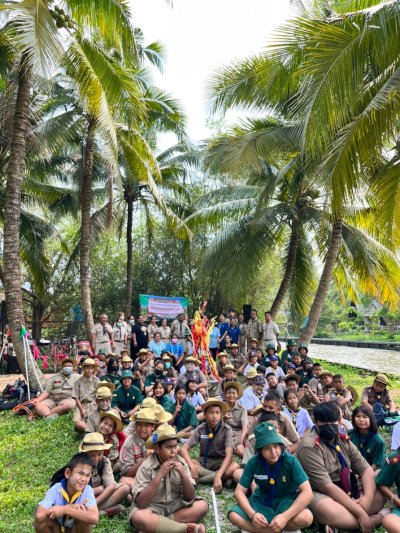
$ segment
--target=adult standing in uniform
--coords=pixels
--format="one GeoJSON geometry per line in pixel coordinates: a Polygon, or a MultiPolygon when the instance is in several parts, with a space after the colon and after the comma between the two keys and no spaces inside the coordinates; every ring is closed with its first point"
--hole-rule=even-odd
{"type": "Polygon", "coordinates": [[[247,350],[247,335],[248,327],[246,323],[244,321],[244,315],[239,313],[238,318],[238,326],[240,331],[239,344],[239,348],[241,353],[246,354],[247,350]]]}
{"type": "Polygon", "coordinates": [[[114,343],[113,330],[111,325],[108,321],[108,317],[106,313],[102,313],[99,318],[99,322],[94,325],[92,332],[92,339],[91,343],[95,354],[99,354],[99,350],[103,350],[102,354],[103,353],[106,355],[111,352],[114,347],[114,343]]]}
{"type": "Polygon", "coordinates": [[[276,323],[272,319],[271,315],[268,310],[265,314],[265,321],[262,325],[262,337],[265,348],[269,344],[273,344],[277,349],[279,344],[278,338],[279,336],[279,329],[276,323]]]}
{"type": "Polygon", "coordinates": [[[171,324],[171,335],[175,334],[182,346],[186,355],[187,352],[187,338],[188,324],[185,318],[185,315],[182,311],[177,317],[171,324]]]}
{"type": "Polygon", "coordinates": [[[147,328],[144,323],[144,315],[139,315],[136,322],[132,327],[131,338],[131,353],[132,359],[136,359],[138,352],[142,349],[147,347],[148,340],[147,333],[147,328]]]}
{"type": "Polygon", "coordinates": [[[124,315],[120,313],[119,316],[113,326],[113,330],[114,344],[113,351],[116,355],[120,355],[122,350],[127,349],[128,331],[128,326],[124,319],[124,315]]]}
{"type": "Polygon", "coordinates": [[[248,343],[251,342],[251,339],[254,338],[258,340],[261,340],[262,334],[262,324],[258,318],[257,315],[257,311],[254,309],[252,309],[250,314],[250,318],[247,325],[247,337],[248,343]]]}

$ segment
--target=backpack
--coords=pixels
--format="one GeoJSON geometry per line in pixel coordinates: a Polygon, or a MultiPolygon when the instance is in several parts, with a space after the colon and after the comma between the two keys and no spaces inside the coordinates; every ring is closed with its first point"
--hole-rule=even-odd
{"type": "Polygon", "coordinates": [[[373,406],[373,414],[376,422],[378,426],[382,426],[385,425],[385,418],[388,414],[384,406],[381,402],[376,402],[373,406]]]}
{"type": "MultiPolygon", "coordinates": [[[[65,465],[65,466],[56,471],[51,478],[49,487],[51,488],[54,485],[61,482],[65,477],[65,471],[68,466],[69,465],[65,465]]],[[[97,468],[98,473],[100,477],[102,477],[104,470],[105,465],[105,461],[101,460],[97,468]]],[[[92,486],[92,478],[89,483],[90,486],[92,486]]]]}

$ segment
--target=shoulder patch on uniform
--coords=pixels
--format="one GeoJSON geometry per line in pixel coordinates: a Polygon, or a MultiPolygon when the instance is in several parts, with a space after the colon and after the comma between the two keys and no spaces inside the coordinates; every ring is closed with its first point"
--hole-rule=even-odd
{"type": "Polygon", "coordinates": [[[314,446],[321,447],[320,442],[320,438],[318,434],[315,438],[314,445],[314,446]]]}
{"type": "Polygon", "coordinates": [[[392,457],[387,456],[386,462],[389,464],[396,465],[400,460],[400,454],[398,454],[392,457]]]}
{"type": "Polygon", "coordinates": [[[339,433],[339,437],[340,439],[345,441],[349,441],[350,439],[349,435],[343,433],[339,433]]]}

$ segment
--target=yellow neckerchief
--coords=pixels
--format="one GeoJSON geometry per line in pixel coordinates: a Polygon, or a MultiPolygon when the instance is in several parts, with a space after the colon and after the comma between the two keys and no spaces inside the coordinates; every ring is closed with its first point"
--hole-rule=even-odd
{"type": "MultiPolygon", "coordinates": [[[[70,498],[66,490],[65,490],[63,482],[61,482],[61,494],[68,504],[72,504],[73,503],[81,496],[82,492],[81,490],[77,492],[70,498]]],[[[65,529],[64,525],[67,520],[69,517],[68,515],[64,515],[62,522],[61,528],[61,532],[64,533],[65,529]]],[[[66,487],[66,482],[65,485],[66,487]]]]}

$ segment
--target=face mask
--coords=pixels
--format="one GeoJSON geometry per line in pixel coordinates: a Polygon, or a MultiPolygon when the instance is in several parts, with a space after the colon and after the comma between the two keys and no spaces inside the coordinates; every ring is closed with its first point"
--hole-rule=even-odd
{"type": "Polygon", "coordinates": [[[171,364],[170,366],[170,363],[167,362],[165,365],[166,368],[170,368],[171,364]]]}
{"type": "Polygon", "coordinates": [[[177,342],[177,339],[172,339],[171,342],[173,344],[177,344],[178,340],[177,342]]]}
{"type": "Polygon", "coordinates": [[[123,323],[121,322],[117,322],[117,327],[121,328],[123,325],[123,323]]]}
{"type": "Polygon", "coordinates": [[[318,426],[318,431],[320,436],[322,440],[329,442],[336,440],[338,436],[339,432],[339,426],[336,424],[331,423],[333,424],[325,424],[321,426],[318,426]]]}
{"type": "Polygon", "coordinates": [[[163,372],[163,370],[157,369],[155,369],[155,374],[157,375],[161,375],[163,372]]]}
{"type": "Polygon", "coordinates": [[[73,372],[73,368],[68,366],[69,367],[63,367],[62,372],[64,375],[68,376],[72,374],[73,372]]]}
{"type": "Polygon", "coordinates": [[[129,324],[132,325],[134,325],[135,322],[132,318],[130,321],[129,319],[129,324]]]}
{"type": "Polygon", "coordinates": [[[118,365],[114,365],[110,368],[114,371],[118,371],[119,370],[119,366],[118,365]]]}

